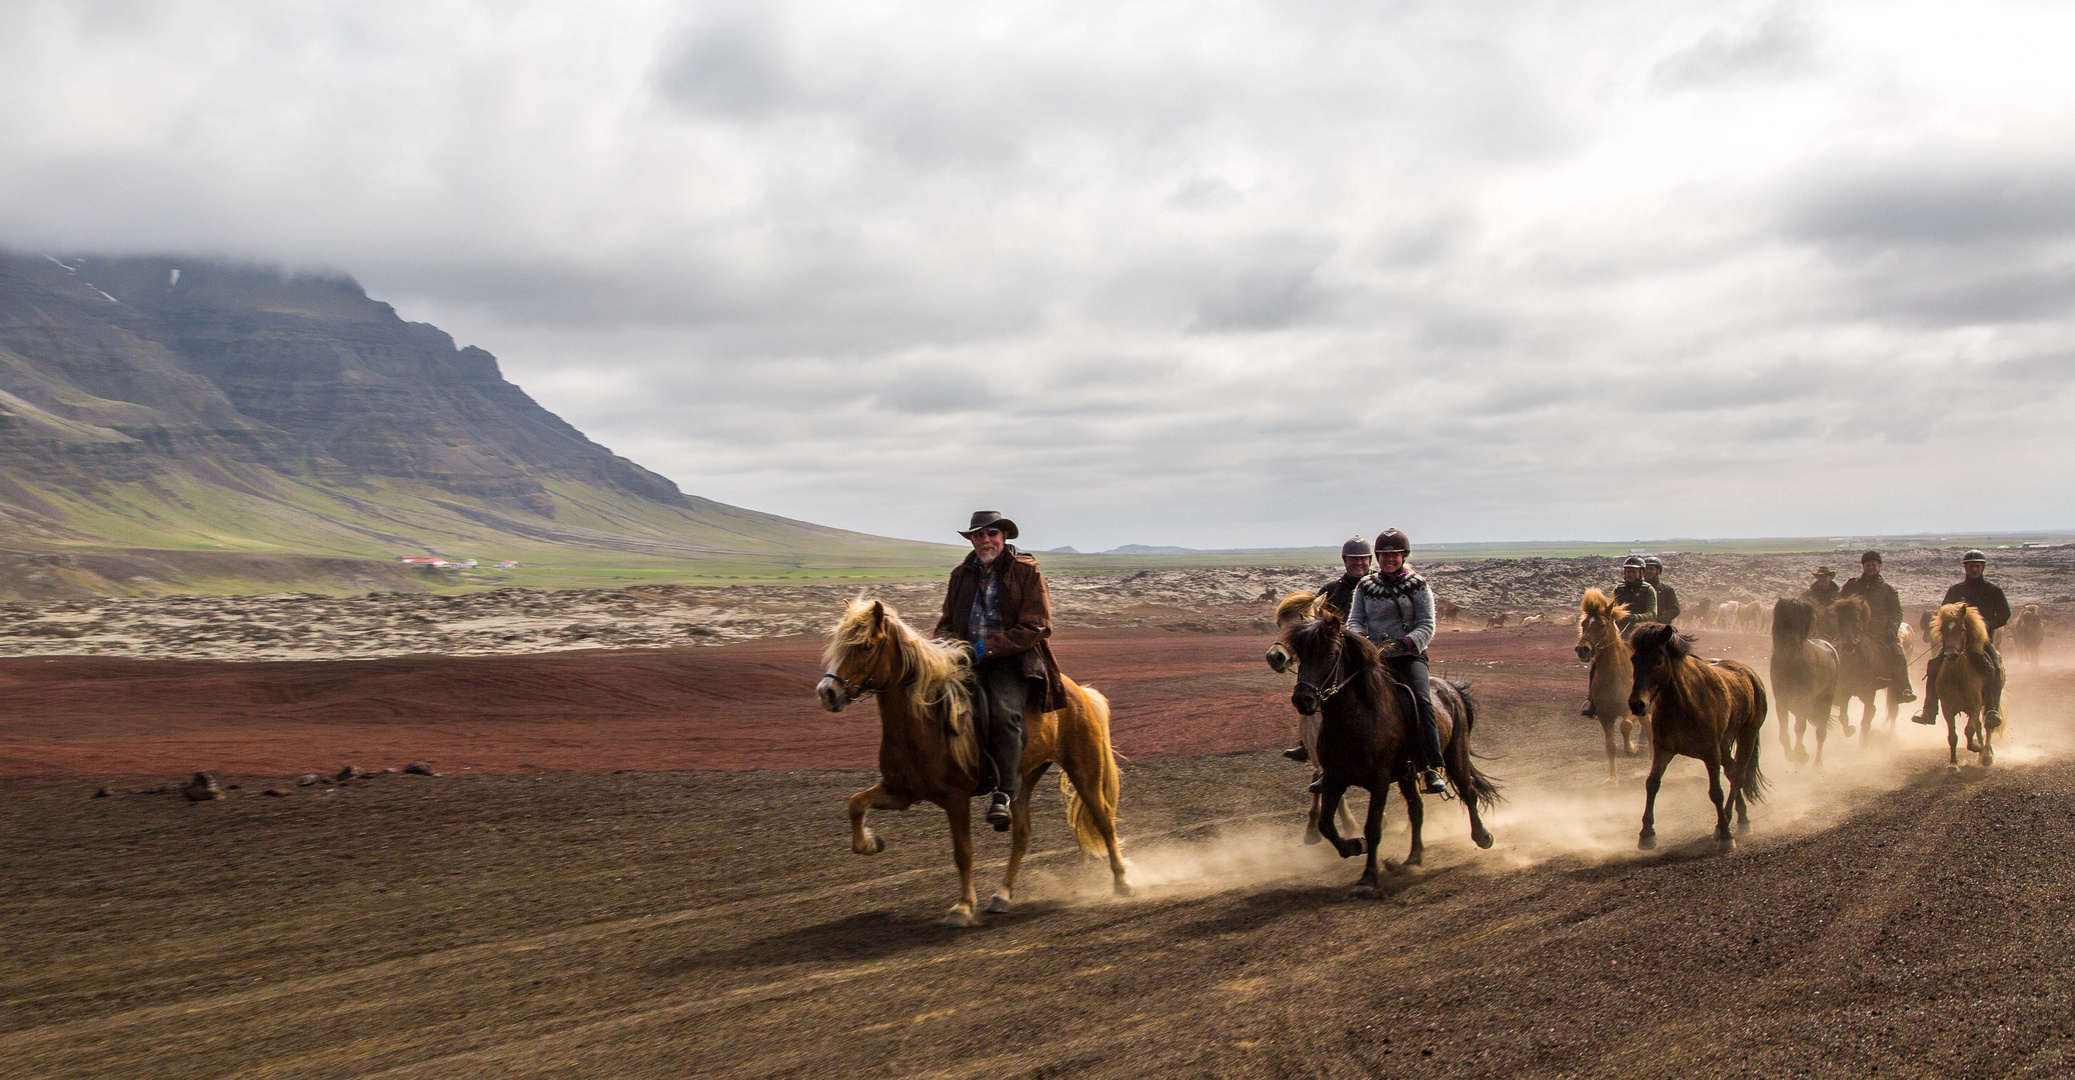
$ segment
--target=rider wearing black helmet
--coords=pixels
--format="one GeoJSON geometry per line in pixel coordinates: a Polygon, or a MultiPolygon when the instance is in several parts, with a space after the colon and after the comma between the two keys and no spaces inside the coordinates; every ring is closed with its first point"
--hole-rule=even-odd
{"type": "MultiPolygon", "coordinates": [[[[2001,727],[2000,699],[2005,679],[1999,653],[1992,643],[1994,633],[2008,623],[2011,613],[2008,601],[2002,590],[1985,579],[1986,554],[1975,548],[1963,554],[1964,579],[1949,588],[1940,606],[1963,602],[1981,614],[1991,637],[1991,644],[1971,657],[1984,675],[1984,723],[1990,730],[2001,727]]],[[[1928,725],[1936,722],[1938,711],[1937,680],[1942,666],[1943,654],[1934,654],[1927,665],[1927,688],[1922,711],[1912,718],[1914,722],[1928,725]]]]}
{"type": "Polygon", "coordinates": [[[1907,659],[1898,640],[1903,614],[1899,593],[1882,577],[1883,559],[1878,551],[1869,549],[1861,555],[1862,573],[1846,582],[1840,589],[1840,599],[1859,597],[1868,605],[1872,624],[1866,630],[1881,655],[1882,673],[1892,700],[1899,703],[1917,700],[1907,674],[1907,659]]]}
{"type": "Polygon", "coordinates": [[[1681,611],[1674,588],[1660,581],[1664,565],[1659,557],[1653,555],[1643,558],[1643,580],[1649,584],[1656,595],[1657,607],[1657,621],[1669,624],[1674,623],[1681,611]]]}
{"type": "Polygon", "coordinates": [[[1435,601],[1425,580],[1404,566],[1410,551],[1409,539],[1394,527],[1377,536],[1375,547],[1378,569],[1360,581],[1346,625],[1378,646],[1393,676],[1412,690],[1416,703],[1415,748],[1421,765],[1419,783],[1424,793],[1445,794],[1447,790],[1441,769],[1444,765],[1429,678],[1427,647],[1436,630],[1435,601]]]}
{"type": "MultiPolygon", "coordinates": [[[[1373,551],[1370,541],[1356,535],[1344,542],[1341,551],[1344,571],[1341,576],[1318,587],[1314,592],[1321,597],[1344,617],[1351,611],[1355,589],[1362,578],[1369,573],[1373,551]]],[[[1282,752],[1284,757],[1296,761],[1309,761],[1308,750],[1301,743],[1282,752]]],[[[1283,670],[1271,654],[1271,663],[1278,671],[1283,670]]]]}

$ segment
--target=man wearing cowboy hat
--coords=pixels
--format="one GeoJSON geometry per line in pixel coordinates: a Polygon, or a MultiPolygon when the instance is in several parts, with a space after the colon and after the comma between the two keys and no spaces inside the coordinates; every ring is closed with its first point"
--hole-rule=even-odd
{"type": "Polygon", "coordinates": [[[1820,608],[1825,608],[1835,603],[1840,594],[1840,588],[1834,580],[1834,571],[1826,565],[1820,565],[1815,569],[1812,583],[1804,591],[1801,598],[1820,608]]]}
{"type": "MultiPolygon", "coordinates": [[[[1999,654],[1993,644],[1993,635],[2008,623],[2011,613],[2008,601],[2003,591],[1985,579],[1986,554],[1975,548],[1963,554],[1963,580],[1949,588],[1941,604],[1965,603],[1981,614],[1990,636],[1990,644],[1970,657],[1984,676],[1984,724],[1991,729],[1999,728],[2004,721],[2000,713],[2000,698],[2005,680],[1999,654]]],[[[1942,652],[1933,654],[1927,666],[1927,688],[1922,711],[1912,718],[1915,723],[1930,725],[1936,722],[1938,711],[1937,681],[1943,660],[1942,652]]]]}
{"type": "Polygon", "coordinates": [[[1882,577],[1883,559],[1879,551],[1868,549],[1861,556],[1862,573],[1846,582],[1839,592],[1840,599],[1859,597],[1868,605],[1871,623],[1868,633],[1881,657],[1882,675],[1892,701],[1899,703],[1916,701],[1916,696],[1908,679],[1907,660],[1899,641],[1899,631],[1903,616],[1901,601],[1895,588],[1882,577]]]}
{"type": "Polygon", "coordinates": [[[1064,684],[1047,642],[1051,632],[1049,594],[1035,558],[1007,543],[1020,535],[1016,523],[995,511],[975,511],[968,529],[958,531],[974,548],[952,572],[935,636],[967,643],[973,655],[974,712],[995,779],[985,819],[998,831],[1006,831],[1012,822],[1011,805],[1019,789],[1025,740],[1024,713],[1028,706],[1045,713],[1064,706],[1064,684]]]}

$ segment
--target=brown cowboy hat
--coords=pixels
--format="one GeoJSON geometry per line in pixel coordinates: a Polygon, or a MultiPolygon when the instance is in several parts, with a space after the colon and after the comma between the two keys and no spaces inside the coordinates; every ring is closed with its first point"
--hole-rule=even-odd
{"type": "Polygon", "coordinates": [[[1829,566],[1820,566],[1816,568],[1813,576],[1820,577],[1835,577],[1834,572],[1829,566]]]}
{"type": "Polygon", "coordinates": [[[984,529],[991,528],[998,528],[1006,540],[1018,539],[1019,531],[1015,522],[992,510],[981,510],[973,512],[968,530],[958,530],[959,535],[968,539],[974,534],[984,529]]]}

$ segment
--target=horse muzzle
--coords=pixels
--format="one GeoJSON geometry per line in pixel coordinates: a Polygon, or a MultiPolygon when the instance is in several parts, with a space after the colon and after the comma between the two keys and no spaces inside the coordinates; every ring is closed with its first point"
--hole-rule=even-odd
{"type": "Polygon", "coordinates": [[[1319,701],[1317,695],[1308,687],[1300,687],[1297,691],[1292,693],[1291,702],[1294,708],[1303,716],[1311,716],[1316,715],[1319,709],[1319,701]]]}
{"type": "Polygon", "coordinates": [[[1585,645],[1577,645],[1574,650],[1577,656],[1580,661],[1590,661],[1593,654],[1593,650],[1591,646],[1585,645]]]}
{"type": "Polygon", "coordinates": [[[1628,707],[1631,715],[1638,716],[1644,715],[1646,711],[1646,705],[1642,698],[1635,696],[1631,696],[1628,702],[1628,707]]]}
{"type": "Polygon", "coordinates": [[[1279,674],[1288,671],[1292,659],[1287,649],[1279,643],[1270,647],[1266,655],[1266,662],[1271,669],[1279,674]]]}
{"type": "Polygon", "coordinates": [[[841,713],[849,702],[848,693],[840,681],[833,675],[825,675],[816,686],[816,693],[824,708],[831,713],[841,713]]]}

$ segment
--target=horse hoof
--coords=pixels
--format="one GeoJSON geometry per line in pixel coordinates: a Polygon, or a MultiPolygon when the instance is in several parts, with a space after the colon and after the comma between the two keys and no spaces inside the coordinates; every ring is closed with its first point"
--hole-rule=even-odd
{"type": "Polygon", "coordinates": [[[1657,844],[1656,837],[1654,831],[1641,833],[1638,840],[1638,848],[1641,850],[1654,850],[1657,844]]]}
{"type": "Polygon", "coordinates": [[[1423,864],[1410,862],[1401,862],[1394,860],[1384,860],[1384,868],[1389,874],[1400,876],[1415,876],[1424,872],[1423,864]]]}
{"type": "Polygon", "coordinates": [[[1307,845],[1316,845],[1323,842],[1324,836],[1315,830],[1311,830],[1306,832],[1303,838],[1303,843],[1307,845]]]}
{"type": "Polygon", "coordinates": [[[1378,894],[1377,886],[1372,882],[1364,882],[1359,884],[1352,890],[1352,896],[1356,898],[1369,899],[1375,898],[1378,894]]]}
{"type": "Polygon", "coordinates": [[[866,845],[862,847],[853,846],[854,853],[867,856],[880,853],[885,850],[886,844],[884,840],[876,834],[867,833],[866,845]]]}
{"type": "Polygon", "coordinates": [[[1494,838],[1488,831],[1481,829],[1473,832],[1473,840],[1480,849],[1489,849],[1493,846],[1494,838]]]}
{"type": "Polygon", "coordinates": [[[984,910],[988,914],[1005,914],[1010,910],[1011,902],[1008,897],[998,894],[990,899],[984,910]]]}
{"type": "Polygon", "coordinates": [[[1986,767],[1992,766],[1994,762],[1994,754],[1992,749],[1984,749],[1980,753],[1980,762],[1981,766],[1986,767]]]}
{"type": "Polygon", "coordinates": [[[1735,829],[1736,835],[1741,836],[1748,835],[1751,830],[1750,824],[1747,820],[1738,823],[1735,829]]]}
{"type": "Polygon", "coordinates": [[[977,917],[961,905],[950,910],[941,921],[940,925],[957,928],[963,928],[975,926],[978,922],[977,917]]]}
{"type": "Polygon", "coordinates": [[[1718,852],[1723,853],[1733,852],[1736,848],[1738,842],[1732,837],[1725,836],[1717,838],[1716,842],[1718,852]]]}
{"type": "Polygon", "coordinates": [[[1844,736],[1851,736],[1856,733],[1855,728],[1851,725],[1845,724],[1841,726],[1841,731],[1844,736]]]}
{"type": "Polygon", "coordinates": [[[1349,858],[1364,854],[1365,850],[1365,842],[1361,840],[1349,840],[1340,845],[1338,849],[1342,858],[1349,858]]]}
{"type": "Polygon", "coordinates": [[[1113,883],[1113,895],[1122,898],[1128,898],[1135,895],[1135,887],[1124,881],[1119,880],[1113,883]]]}

